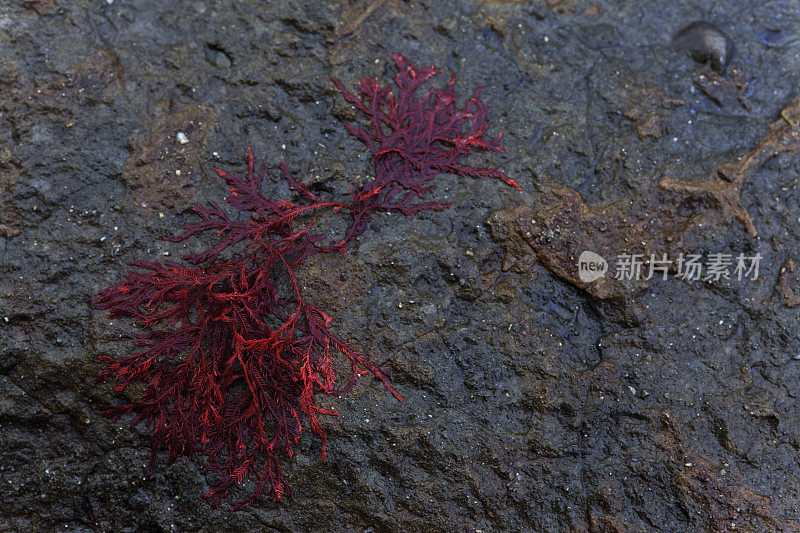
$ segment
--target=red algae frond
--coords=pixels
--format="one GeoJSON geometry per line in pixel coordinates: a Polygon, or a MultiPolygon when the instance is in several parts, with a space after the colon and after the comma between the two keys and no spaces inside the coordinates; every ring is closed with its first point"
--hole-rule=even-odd
{"type": "Polygon", "coordinates": [[[330,329],[332,317],[309,301],[298,283],[298,268],[313,254],[341,251],[365,229],[374,209],[397,211],[410,216],[422,210],[446,208],[447,204],[416,202],[433,189],[432,179],[441,173],[496,178],[515,187],[519,186],[499,170],[463,166],[458,161],[473,148],[502,152],[498,137],[492,141],[482,139],[489,126],[477,90],[462,110],[455,107],[454,75],[444,89],[430,89],[421,100],[414,95],[418,86],[437,72],[433,67],[419,68],[401,56],[392,56],[400,72],[394,77],[399,89],[397,98],[373,79],[362,80],[359,99],[334,80],[346,99],[370,119],[369,130],[347,125],[348,131],[366,144],[373,156],[375,179],[355,187],[348,202],[325,201],[292,176],[285,162],[280,165],[281,174],[299,199],[295,201],[266,199],[259,190],[266,171],[263,163],[257,173],[250,149],[245,176],[216,171],[229,187],[228,206],[246,217],[232,218],[219,205],[193,207],[198,221],[185,225],[181,234],[167,240],[178,242],[199,236],[211,244],[202,252],[183,257],[186,263],[133,261],[135,269],[118,284],[101,291],[92,303],[95,308],[109,311],[111,317],[131,317],[146,331],[139,336],[136,353],[119,359],[100,357],[105,366],[99,377],[115,380],[117,392],[136,382],[146,384],[141,397],[121,405],[103,407],[103,413],[115,420],[132,413],[131,428],[142,422],[152,429],[149,474],[154,471],[158,450],[167,450],[169,463],[181,455],[207,457],[208,468],[219,476],[206,496],[212,505],[220,504],[231,488],[249,480],[255,484],[249,496],[231,506],[232,511],[249,506],[267,492],[275,501],[292,496],[278,458],[291,457],[305,424],[322,440],[321,456],[325,460],[327,440],[318,416],[338,414],[315,403],[315,394],[340,395],[349,392],[361,374],[371,373],[399,400],[403,400],[383,371],[330,329]],[[345,235],[333,246],[321,246],[322,236],[311,233],[315,214],[327,210],[350,213],[353,220],[345,235]],[[342,386],[333,365],[338,356],[350,361],[350,374],[342,386]]]}

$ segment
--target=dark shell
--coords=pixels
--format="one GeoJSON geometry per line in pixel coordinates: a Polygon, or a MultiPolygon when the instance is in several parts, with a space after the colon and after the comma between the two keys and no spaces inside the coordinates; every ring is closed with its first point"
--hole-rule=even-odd
{"type": "Polygon", "coordinates": [[[713,70],[722,73],[730,62],[734,52],[734,46],[730,38],[717,27],[706,21],[696,21],[687,25],[677,32],[673,38],[672,43],[673,47],[679,52],[685,53],[696,62],[703,63],[709,62],[713,70]]]}

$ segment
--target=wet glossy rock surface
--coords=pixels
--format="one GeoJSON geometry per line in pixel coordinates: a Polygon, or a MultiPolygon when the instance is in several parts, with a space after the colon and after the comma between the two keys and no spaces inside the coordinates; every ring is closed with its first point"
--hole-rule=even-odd
{"type": "Polygon", "coordinates": [[[689,24],[677,32],[673,39],[672,43],[675,49],[700,63],[709,63],[716,72],[723,72],[731,60],[734,52],[734,42],[716,26],[706,21],[697,21],[689,24]]]}
{"type": "MultiPolygon", "coordinates": [[[[800,14],[787,2],[585,2],[401,2],[363,3],[104,0],[48,3],[4,2],[0,11],[0,530],[7,531],[672,531],[792,531],[800,528],[800,373],[796,265],[800,251],[800,193],[797,96],[800,60],[786,40],[800,28],[800,14]],[[131,260],[177,259],[186,250],[160,239],[177,231],[195,202],[219,201],[226,190],[212,169],[243,170],[247,145],[274,170],[282,160],[319,194],[347,194],[351,180],[368,172],[366,152],[341,126],[354,115],[328,81],[334,75],[351,87],[361,76],[391,77],[388,55],[395,52],[457,72],[462,93],[481,83],[495,131],[503,131],[506,154],[497,162],[524,187],[521,193],[495,182],[446,177],[431,200],[453,203],[453,208],[415,218],[381,215],[344,257],[320,257],[303,272],[310,300],[333,313],[335,330],[384,366],[406,400],[401,404],[367,378],[347,396],[322,402],[342,414],[328,419],[328,462],[319,463],[319,440],[306,434],[286,470],[295,499],[277,506],[265,501],[234,515],[200,501],[211,480],[200,466],[181,459],[145,480],[149,432],[99,417],[96,407],[119,398],[109,384],[95,384],[99,354],[121,355],[133,349],[130,325],[90,309],[89,298],[122,276],[131,260]],[[763,254],[761,275],[756,281],[684,282],[671,277],[594,292],[578,285],[566,267],[579,243],[599,243],[607,253],[643,240],[659,250],[763,254]],[[700,14],[718,24],[738,45],[726,77],[715,77],[669,47],[675,31],[700,14]],[[525,231],[542,237],[533,247],[525,231]]],[[[265,192],[278,198],[290,193],[279,180],[265,180],[265,192]]]]}

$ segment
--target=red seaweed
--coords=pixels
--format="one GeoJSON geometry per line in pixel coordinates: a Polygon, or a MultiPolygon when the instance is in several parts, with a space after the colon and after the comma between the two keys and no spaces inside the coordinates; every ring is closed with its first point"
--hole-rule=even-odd
{"type": "Polygon", "coordinates": [[[362,79],[357,96],[346,89],[340,80],[333,77],[332,81],[347,101],[370,120],[366,128],[345,124],[346,131],[364,143],[373,156],[374,178],[352,190],[351,208],[353,220],[344,240],[349,240],[363,233],[371,217],[371,211],[396,211],[409,215],[425,210],[446,208],[450,205],[434,202],[414,203],[415,198],[421,200],[436,187],[431,182],[438,175],[446,173],[477,178],[485,177],[498,179],[520,190],[519,185],[500,170],[475,167],[459,163],[472,149],[479,148],[487,151],[504,152],[500,143],[502,132],[493,141],[484,138],[489,126],[486,116],[487,110],[479,97],[481,86],[477,88],[461,110],[456,105],[455,83],[456,79],[454,72],[444,89],[430,88],[421,99],[415,94],[420,85],[440,72],[433,65],[421,68],[400,55],[391,55],[398,71],[393,80],[399,89],[396,99],[391,89],[370,78],[362,79]]]}
{"type": "Polygon", "coordinates": [[[255,485],[249,496],[233,504],[231,510],[243,509],[268,492],[275,501],[292,496],[278,458],[292,456],[305,422],[321,440],[321,457],[325,461],[327,438],[317,416],[338,414],[315,403],[315,394],[338,395],[348,393],[362,373],[372,373],[399,401],[403,398],[390,384],[384,371],[330,330],[331,316],[311,303],[302,292],[296,273],[304,261],[315,253],[341,251],[364,230],[375,209],[412,214],[423,210],[447,208],[447,204],[414,202],[433,190],[432,178],[441,173],[497,178],[517,188],[517,184],[498,170],[460,165],[459,160],[474,147],[501,152],[498,142],[482,139],[488,127],[485,108],[475,93],[462,110],[455,107],[454,76],[444,90],[431,89],[421,100],[414,95],[418,85],[436,73],[433,67],[420,69],[400,56],[393,56],[400,73],[394,78],[400,90],[398,101],[374,80],[363,80],[360,89],[364,102],[347,91],[337,79],[334,83],[357,109],[370,117],[371,132],[348,125],[347,130],[365,143],[373,155],[375,178],[353,189],[349,203],[325,201],[291,175],[285,162],[280,165],[282,176],[299,198],[296,202],[266,199],[259,189],[267,170],[263,164],[257,174],[252,151],[248,150],[248,167],[244,177],[216,170],[229,186],[228,206],[248,216],[233,219],[219,205],[193,207],[198,221],[184,225],[183,233],[167,240],[178,242],[197,237],[212,243],[204,251],[183,257],[188,264],[133,261],[134,270],[116,285],[101,291],[92,303],[95,308],[109,311],[111,317],[133,317],[145,332],[138,336],[136,353],[122,358],[100,357],[105,366],[98,379],[114,379],[118,393],[135,382],[146,385],[141,397],[121,405],[103,407],[103,413],[115,420],[132,413],[131,428],[142,422],[153,430],[148,475],[154,471],[158,450],[168,451],[168,464],[181,455],[202,455],[219,479],[205,496],[216,507],[232,488],[250,479],[255,485]],[[319,244],[325,236],[312,233],[315,214],[326,210],[351,212],[352,222],[344,237],[332,246],[319,244]],[[344,356],[350,363],[350,377],[342,387],[333,366],[335,357],[344,356]]]}

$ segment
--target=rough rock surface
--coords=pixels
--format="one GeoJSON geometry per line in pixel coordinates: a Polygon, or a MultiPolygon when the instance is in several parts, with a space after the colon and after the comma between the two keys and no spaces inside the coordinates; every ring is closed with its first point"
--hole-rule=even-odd
{"type": "MultiPolygon", "coordinates": [[[[792,106],[798,97],[800,12],[791,2],[750,0],[458,2],[311,2],[116,0],[10,0],[0,10],[0,531],[652,531],[800,531],[800,346],[795,265],[800,237],[800,182],[792,106]],[[211,169],[242,170],[248,145],[274,168],[281,161],[323,194],[346,194],[352,181],[369,172],[366,151],[341,128],[354,115],[328,81],[334,75],[351,87],[361,76],[390,77],[389,53],[455,70],[464,93],[481,82],[495,131],[503,131],[507,153],[497,162],[524,187],[521,193],[495,182],[444,177],[434,199],[454,206],[413,219],[381,214],[345,257],[321,257],[306,268],[307,293],[337,318],[333,328],[386,367],[405,401],[400,405],[375,382],[365,379],[345,398],[325,400],[342,415],[324,420],[329,436],[328,461],[319,463],[319,441],[307,433],[286,471],[296,497],[277,506],[266,500],[234,515],[198,499],[210,482],[201,466],[181,460],[145,479],[148,431],[103,419],[95,408],[117,398],[109,384],[96,384],[97,355],[127,353],[133,329],[90,308],[89,298],[124,275],[128,261],[180,256],[183,249],[161,239],[176,232],[194,202],[217,201],[225,190],[211,169]],[[686,251],[763,254],[758,280],[689,283],[670,277],[600,293],[576,284],[567,267],[579,244],[593,242],[603,227],[627,233],[597,241],[607,252],[641,234],[654,246],[686,251]],[[699,18],[711,21],[736,43],[736,53],[724,77],[670,49],[673,32],[699,18]],[[532,249],[510,212],[539,213],[547,241],[532,249]],[[780,130],[786,135],[740,176],[725,172],[780,130]],[[577,220],[555,210],[566,194],[577,220]],[[647,209],[670,222],[648,226],[647,209]]],[[[277,179],[263,185],[271,196],[290,194],[277,179]]]]}

